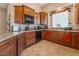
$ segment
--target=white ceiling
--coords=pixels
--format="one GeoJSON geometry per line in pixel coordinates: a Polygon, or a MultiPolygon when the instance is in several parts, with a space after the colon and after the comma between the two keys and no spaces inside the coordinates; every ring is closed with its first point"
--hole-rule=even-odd
{"type": "Polygon", "coordinates": [[[41,7],[49,3],[32,3],[41,7]]]}
{"type": "Polygon", "coordinates": [[[48,4],[46,3],[37,3],[41,6],[48,4]]]}
{"type": "MultiPolygon", "coordinates": [[[[33,4],[39,7],[41,7],[49,3],[30,3],[28,4],[33,4]]],[[[8,3],[0,3],[0,8],[5,8],[5,10],[8,6],[8,3]]],[[[59,5],[58,4],[54,3],[51,3],[55,6],[55,5],[59,5]]]]}

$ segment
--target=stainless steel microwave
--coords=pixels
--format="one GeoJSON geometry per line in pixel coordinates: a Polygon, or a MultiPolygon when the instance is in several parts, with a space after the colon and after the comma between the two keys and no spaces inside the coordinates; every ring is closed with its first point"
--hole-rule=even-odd
{"type": "Polygon", "coordinates": [[[34,24],[34,17],[33,16],[25,15],[24,14],[25,24],[34,24]]]}

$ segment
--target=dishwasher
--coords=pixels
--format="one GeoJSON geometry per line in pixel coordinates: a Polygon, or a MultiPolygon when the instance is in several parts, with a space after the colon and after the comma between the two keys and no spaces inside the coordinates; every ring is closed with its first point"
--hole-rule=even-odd
{"type": "Polygon", "coordinates": [[[36,31],[36,42],[38,42],[42,40],[42,31],[36,31]]]}

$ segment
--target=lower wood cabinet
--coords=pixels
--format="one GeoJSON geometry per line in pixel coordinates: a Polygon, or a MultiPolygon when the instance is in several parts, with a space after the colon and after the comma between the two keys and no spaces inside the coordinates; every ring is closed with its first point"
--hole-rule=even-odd
{"type": "Polygon", "coordinates": [[[16,56],[16,37],[12,37],[14,38],[7,39],[6,41],[0,43],[0,56],[16,56]]]}
{"type": "MultiPolygon", "coordinates": [[[[69,36],[68,40],[69,38],[69,42],[66,42],[67,37],[66,39],[65,37],[65,45],[69,46],[70,47],[79,49],[79,33],[77,32],[67,32],[64,34],[69,33],[68,36],[69,36]]],[[[66,35],[65,36],[66,38],[66,35]]]]}
{"type": "Polygon", "coordinates": [[[73,32],[71,33],[72,35],[71,46],[71,47],[79,49],[79,33],[77,32],[73,32]]]}
{"type": "Polygon", "coordinates": [[[44,35],[44,39],[50,41],[56,42],[57,38],[56,40],[56,32],[53,32],[49,30],[50,31],[45,30],[43,34],[44,35]]]}
{"type": "Polygon", "coordinates": [[[76,44],[78,50],[79,48],[79,35],[78,37],[79,33],[78,32],[77,39],[76,43],[77,42],[76,44]]]}
{"type": "Polygon", "coordinates": [[[52,41],[51,40],[51,36],[50,38],[51,34],[50,31],[44,31],[43,34],[43,39],[48,40],[52,41]]]}
{"type": "Polygon", "coordinates": [[[65,41],[63,40],[65,39],[64,32],[60,31],[53,31],[47,30],[49,31],[44,31],[44,39],[47,40],[54,42],[61,43],[59,44],[64,44],[65,41]]]}
{"type": "MultiPolygon", "coordinates": [[[[26,47],[30,46],[36,42],[36,32],[26,32],[21,34],[20,34],[15,37],[10,38],[0,43],[0,56],[14,56],[22,54],[21,53],[26,47]]],[[[43,31],[42,32],[42,39],[48,40],[49,41],[58,43],[64,45],[74,48],[79,49],[79,33],[77,32],[71,32],[67,31],[69,32],[65,31],[53,31],[49,30],[45,30],[43,31]]]]}
{"type": "Polygon", "coordinates": [[[18,35],[15,37],[14,37],[7,39],[4,41],[0,43],[0,56],[16,56],[21,54],[21,53],[26,47],[31,45],[35,43],[36,41],[36,32],[25,32],[27,33],[22,33],[18,35]]]}
{"type": "Polygon", "coordinates": [[[63,31],[56,31],[56,36],[55,36],[57,40],[57,43],[62,44],[64,45],[65,43],[65,32],[63,31]]]}
{"type": "Polygon", "coordinates": [[[23,34],[19,34],[17,37],[17,47],[18,51],[17,49],[18,54],[16,55],[20,55],[22,51],[26,48],[26,40],[25,33],[21,33],[23,34]]]}
{"type": "Polygon", "coordinates": [[[26,32],[26,45],[27,47],[35,43],[36,41],[36,32],[26,32]]]}
{"type": "Polygon", "coordinates": [[[54,42],[64,45],[74,48],[79,49],[79,33],[78,32],[74,32],[64,31],[56,31],[47,30],[43,31],[43,32],[42,36],[43,34],[43,39],[54,42]]]}

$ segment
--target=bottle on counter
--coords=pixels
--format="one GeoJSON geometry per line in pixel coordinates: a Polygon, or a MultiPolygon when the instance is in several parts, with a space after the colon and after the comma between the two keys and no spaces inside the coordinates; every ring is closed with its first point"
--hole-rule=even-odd
{"type": "Polygon", "coordinates": [[[68,25],[68,29],[71,30],[72,30],[72,24],[70,22],[68,25]]]}

